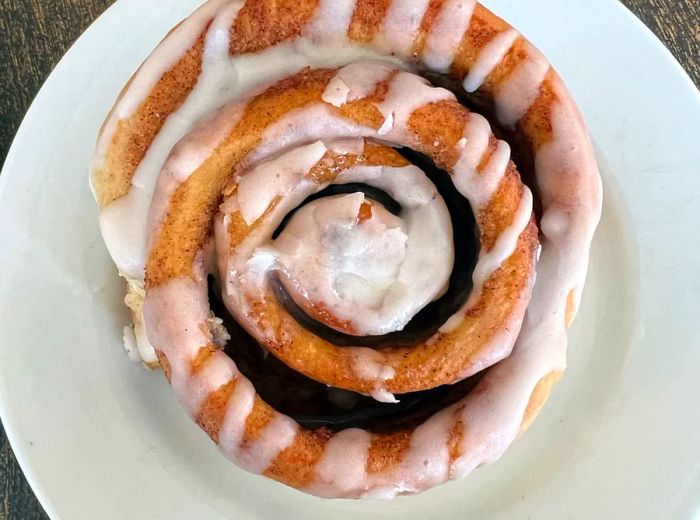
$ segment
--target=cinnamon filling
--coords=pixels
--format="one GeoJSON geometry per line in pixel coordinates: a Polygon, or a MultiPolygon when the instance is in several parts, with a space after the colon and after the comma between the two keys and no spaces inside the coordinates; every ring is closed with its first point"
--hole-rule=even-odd
{"type": "MultiPolygon", "coordinates": [[[[278,411],[291,417],[304,427],[310,429],[325,428],[335,431],[351,428],[384,431],[402,427],[415,427],[440,410],[464,398],[476,385],[487,371],[481,372],[456,384],[442,386],[428,390],[397,395],[399,403],[381,403],[370,397],[322,384],[290,368],[260,345],[230,314],[222,302],[215,282],[210,278],[209,295],[212,310],[223,322],[231,337],[224,349],[241,371],[253,384],[260,397],[278,411]]],[[[424,155],[405,148],[398,151],[411,162],[420,168],[434,184],[446,203],[453,225],[455,262],[446,293],[420,311],[403,330],[380,336],[358,336],[342,332],[326,324],[327,320],[318,313],[311,315],[298,305],[287,291],[278,274],[273,272],[269,281],[278,300],[294,318],[309,331],[339,346],[364,346],[376,349],[399,346],[411,346],[427,340],[468,300],[472,286],[472,276],[479,252],[478,230],[470,204],[456,189],[449,176],[424,155]]],[[[372,204],[378,204],[394,215],[401,216],[402,206],[382,189],[360,183],[335,184],[309,197],[288,214],[273,234],[273,239],[278,237],[298,210],[311,202],[327,197],[362,192],[372,204]]],[[[368,210],[369,202],[360,207],[366,216],[368,210]]]]}
{"type": "MultiPolygon", "coordinates": [[[[436,187],[446,204],[453,224],[453,239],[455,260],[447,291],[441,297],[427,305],[417,313],[404,329],[379,336],[360,336],[349,334],[318,320],[318,314],[311,316],[291,296],[277,274],[273,273],[270,282],[277,299],[297,322],[318,336],[339,346],[362,346],[376,349],[411,346],[425,341],[438,332],[439,328],[466,303],[472,288],[472,276],[479,254],[478,230],[470,204],[458,191],[448,175],[423,154],[404,148],[398,151],[423,171],[436,187]]],[[[309,197],[297,208],[289,213],[274,233],[273,238],[278,237],[296,211],[310,202],[326,197],[342,194],[361,192],[393,214],[401,216],[402,206],[383,190],[362,183],[335,184],[309,197]]]]}
{"type": "Polygon", "coordinates": [[[241,372],[250,380],[259,396],[277,411],[294,419],[303,427],[310,429],[326,428],[334,432],[350,428],[358,428],[376,432],[392,430],[398,427],[416,427],[440,410],[464,398],[488,371],[483,371],[454,385],[446,385],[430,390],[397,395],[399,403],[381,403],[370,397],[353,392],[329,387],[317,382],[290,368],[267,351],[234,320],[222,302],[214,281],[210,278],[209,297],[212,310],[222,319],[231,337],[224,349],[225,353],[232,358],[241,372]]]}

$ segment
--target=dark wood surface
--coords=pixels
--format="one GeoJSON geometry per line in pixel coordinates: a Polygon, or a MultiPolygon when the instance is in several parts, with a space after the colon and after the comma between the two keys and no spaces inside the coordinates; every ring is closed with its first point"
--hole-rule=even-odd
{"type": "MultiPolygon", "coordinates": [[[[0,101],[0,164],[4,162],[13,137],[31,101],[52,69],[67,49],[97,16],[111,4],[113,0],[0,0],[0,78],[2,93],[0,101]]],[[[621,0],[652,29],[674,54],[689,73],[695,84],[700,86],[700,0],[621,0]]],[[[4,432],[0,426],[0,520],[31,520],[48,518],[37,501],[18,466],[4,432]]]]}

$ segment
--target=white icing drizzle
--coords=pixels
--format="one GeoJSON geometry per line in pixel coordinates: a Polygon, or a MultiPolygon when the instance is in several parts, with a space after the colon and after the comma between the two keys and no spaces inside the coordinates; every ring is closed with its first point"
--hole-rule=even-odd
{"type": "Polygon", "coordinates": [[[409,492],[426,487],[432,487],[447,480],[449,473],[449,451],[447,445],[447,441],[453,422],[449,409],[437,414],[414,430],[411,439],[409,450],[401,462],[386,474],[380,473],[372,476],[365,487],[371,490],[381,490],[380,498],[391,498],[398,493],[409,492]]]}
{"type": "Polygon", "coordinates": [[[467,31],[476,5],[476,0],[447,0],[442,6],[428,33],[423,51],[422,60],[428,68],[438,72],[447,72],[454,61],[456,54],[467,31]]]}
{"type": "Polygon", "coordinates": [[[221,352],[216,351],[212,354],[201,368],[190,377],[189,384],[191,390],[185,401],[181,403],[191,416],[196,418],[206,399],[209,395],[236,378],[239,374],[237,367],[229,357],[221,352]]]}
{"type": "Polygon", "coordinates": [[[224,107],[198,125],[174,147],[167,159],[158,177],[149,212],[148,222],[147,251],[152,247],[151,241],[156,237],[162,223],[167,214],[172,196],[180,185],[184,182],[195,172],[230,133],[240,120],[246,108],[246,104],[232,104],[224,107]]]}
{"type": "MultiPolygon", "coordinates": [[[[535,167],[538,173],[538,184],[541,188],[543,203],[549,205],[558,202],[571,210],[582,207],[593,212],[601,202],[601,182],[594,154],[589,153],[592,145],[582,117],[572,99],[567,96],[560,96],[558,102],[552,106],[551,121],[553,138],[540,147],[535,158],[535,167]],[[575,170],[580,172],[585,190],[562,190],[560,182],[560,178],[575,170]]],[[[582,234],[581,239],[590,238],[596,226],[595,222],[591,223],[587,219],[579,218],[582,222],[588,222],[588,229],[582,234]]],[[[553,82],[553,88],[557,91],[566,90],[560,79],[556,78],[553,82]]]]}
{"type": "Polygon", "coordinates": [[[391,403],[397,403],[398,401],[393,395],[385,390],[384,385],[385,382],[395,377],[395,369],[385,364],[386,362],[385,356],[380,352],[367,348],[358,347],[351,350],[354,359],[353,364],[353,368],[356,375],[365,380],[377,383],[371,394],[374,399],[380,402],[391,403]]]}
{"type": "MultiPolygon", "coordinates": [[[[552,244],[557,244],[560,250],[558,261],[573,265],[568,278],[563,285],[573,291],[574,314],[578,306],[587,272],[590,244],[598,222],[598,218],[585,218],[591,215],[600,215],[602,203],[602,184],[589,135],[577,107],[569,96],[561,96],[560,101],[551,108],[552,140],[540,147],[535,158],[535,165],[540,196],[545,210],[540,222],[540,229],[545,238],[542,247],[540,262],[547,249],[553,248],[552,244]],[[568,178],[573,170],[578,173],[579,182],[576,190],[567,189],[569,184],[562,184],[561,178],[568,178]],[[582,252],[575,255],[571,251],[582,252]]],[[[555,90],[566,92],[564,84],[558,78],[552,83],[555,90]]]]}
{"type": "Polygon", "coordinates": [[[340,136],[344,138],[356,138],[370,136],[376,133],[370,128],[361,126],[340,116],[335,115],[325,103],[319,103],[289,112],[286,116],[268,127],[261,136],[261,144],[247,156],[244,162],[245,166],[253,165],[284,150],[306,143],[317,140],[326,141],[333,140],[340,136]]]}
{"type": "Polygon", "coordinates": [[[151,201],[149,194],[143,190],[133,187],[126,195],[116,200],[101,210],[99,218],[101,233],[111,256],[118,268],[121,275],[130,280],[136,281],[143,284],[146,258],[147,228],[145,216],[151,201]]]}
{"type": "Polygon", "coordinates": [[[316,10],[312,19],[304,28],[303,34],[315,41],[325,41],[337,39],[346,39],[346,35],[348,31],[356,5],[356,0],[319,0],[316,10]]]}
{"type": "Polygon", "coordinates": [[[409,55],[413,44],[419,32],[422,20],[429,5],[429,0],[393,0],[390,4],[379,33],[376,38],[378,46],[389,48],[398,55],[409,55]]]}
{"type": "Polygon", "coordinates": [[[285,155],[266,163],[261,164],[241,178],[238,184],[237,198],[241,214],[246,223],[251,225],[263,215],[275,198],[285,195],[294,189],[301,181],[303,176],[323,157],[327,150],[323,142],[318,141],[310,145],[290,150],[285,155]]]}
{"type": "Polygon", "coordinates": [[[365,98],[375,90],[378,84],[397,68],[390,62],[377,60],[372,62],[366,61],[358,61],[341,68],[331,80],[323,93],[322,100],[336,107],[340,107],[349,102],[365,98]]]}
{"type": "MultiPolygon", "coordinates": [[[[403,195],[398,184],[413,185],[412,198],[400,196],[396,199],[405,206],[401,218],[394,216],[377,204],[371,203],[372,217],[358,223],[359,206],[368,203],[362,193],[324,199],[310,203],[296,213],[280,236],[270,247],[282,272],[285,285],[299,303],[304,306],[303,300],[322,304],[341,320],[353,324],[355,330],[364,335],[380,335],[402,329],[421,308],[445,292],[453,265],[452,228],[446,206],[432,185],[418,168],[410,166],[403,168],[380,169],[379,177],[374,177],[374,168],[362,168],[349,172],[356,182],[364,180],[362,170],[366,171],[376,187],[392,187],[395,194],[403,195]]],[[[270,248],[265,248],[265,254],[270,254],[270,248]]]]}
{"type": "Polygon", "coordinates": [[[476,170],[488,148],[490,137],[490,126],[486,118],[479,114],[471,112],[468,117],[463,136],[463,146],[460,146],[462,152],[458,163],[459,167],[475,171],[476,170]]]}
{"type": "Polygon", "coordinates": [[[148,96],[163,75],[174,67],[192,46],[222,6],[231,0],[209,0],[189,17],[160,43],[156,49],[146,60],[133,77],[129,85],[118,100],[108,118],[98,140],[94,166],[100,166],[104,160],[107,149],[111,142],[120,120],[128,119],[133,115],[141,104],[148,96]]]}
{"type": "Polygon", "coordinates": [[[523,187],[523,192],[518,209],[511,223],[498,237],[492,249],[486,252],[483,248],[480,252],[479,259],[473,273],[473,288],[467,305],[467,309],[479,299],[485,283],[515,251],[520,236],[528,226],[533,214],[533,198],[531,192],[527,187],[523,187]]]}
{"type": "Polygon", "coordinates": [[[394,126],[394,114],[390,112],[390,113],[386,114],[384,121],[382,125],[377,132],[379,136],[385,136],[391,132],[394,126]]]}
{"type": "MultiPolygon", "coordinates": [[[[202,72],[197,84],[179,109],[168,118],[136,170],[130,191],[124,196],[102,209],[100,217],[101,229],[111,255],[123,275],[129,279],[143,282],[148,239],[146,224],[158,175],[175,144],[188,134],[194,121],[199,121],[232,100],[253,94],[272,81],[285,77],[307,66],[318,67],[339,66],[363,57],[371,57],[375,55],[371,50],[343,42],[324,45],[323,51],[303,39],[274,47],[255,55],[229,56],[229,29],[241,4],[237,1],[227,4],[216,2],[219,11],[206,36],[202,72]]],[[[167,50],[175,64],[192,44],[188,39],[169,39],[167,50]]],[[[124,96],[137,106],[147,97],[149,90],[128,88],[124,96]]],[[[112,137],[105,132],[102,137],[108,144],[112,137]]],[[[158,69],[159,78],[171,67],[158,69]]],[[[181,182],[194,170],[179,175],[181,182]]],[[[151,66],[148,61],[142,68],[150,70],[151,66]]],[[[219,144],[210,140],[212,148],[219,144]]],[[[160,208],[162,214],[168,208],[160,208]]]]}
{"type": "Polygon", "coordinates": [[[279,254],[278,261],[293,292],[299,289],[298,295],[311,301],[326,304],[340,320],[348,318],[363,324],[374,334],[381,334],[388,323],[392,326],[393,305],[389,313],[381,312],[375,328],[373,317],[387,305],[387,299],[398,293],[405,297],[405,285],[398,283],[399,269],[406,259],[407,234],[403,230],[402,220],[379,205],[369,201],[361,191],[352,194],[329,197],[312,202],[296,212],[274,245],[279,254]],[[361,221],[359,217],[363,206],[369,206],[372,215],[361,221]],[[367,310],[371,312],[369,324],[354,312],[362,314],[367,310]]]}
{"type": "Polygon", "coordinates": [[[194,418],[207,395],[233,378],[238,373],[234,363],[223,353],[215,352],[202,370],[193,375],[191,365],[201,348],[209,343],[206,332],[206,322],[209,317],[209,310],[206,288],[202,282],[196,282],[188,278],[175,280],[148,292],[144,305],[144,313],[147,319],[149,338],[169,360],[171,384],[180,402],[194,418]]]}
{"type": "Polygon", "coordinates": [[[417,75],[405,72],[398,72],[391,81],[385,99],[376,106],[385,118],[385,122],[390,121],[391,127],[387,130],[382,127],[378,134],[394,141],[408,140],[409,138],[406,134],[405,128],[412,113],[419,108],[434,102],[455,100],[454,94],[448,90],[431,86],[426,80],[417,75]]]}
{"type": "Polygon", "coordinates": [[[239,448],[235,461],[241,467],[252,473],[261,474],[265,471],[279,454],[293,443],[299,428],[296,422],[284,415],[276,413],[273,418],[262,431],[259,438],[243,448],[239,448]]]}
{"type": "Polygon", "coordinates": [[[321,459],[316,466],[316,479],[307,491],[316,495],[331,498],[345,495],[352,496],[356,491],[358,482],[362,482],[366,477],[366,462],[371,440],[371,436],[367,431],[358,429],[347,429],[337,433],[328,441],[321,459]]]}
{"type": "Polygon", "coordinates": [[[378,386],[369,393],[371,397],[378,402],[386,403],[395,404],[400,402],[395,395],[386,390],[383,386],[378,386]]]}
{"type": "Polygon", "coordinates": [[[332,152],[339,155],[360,155],[364,152],[365,146],[365,141],[361,138],[347,138],[345,139],[338,139],[324,143],[327,149],[332,152]]]}
{"type": "MultiPolygon", "coordinates": [[[[460,478],[479,465],[496,460],[516,437],[534,387],[546,374],[566,368],[566,305],[572,293],[577,303],[586,274],[589,247],[601,210],[601,187],[593,152],[583,121],[563,85],[556,78],[552,83],[561,101],[552,105],[552,140],[541,147],[536,157],[536,174],[544,212],[541,224],[543,239],[537,279],[519,337],[510,356],[490,369],[474,391],[459,402],[435,415],[414,431],[408,452],[398,466],[370,475],[365,471],[370,438],[366,431],[348,430],[335,434],[328,443],[309,491],[324,496],[387,498],[400,493],[421,491],[449,479],[460,478]],[[446,440],[459,419],[464,425],[459,458],[450,465],[446,440]]],[[[227,404],[219,437],[220,449],[231,459],[256,472],[263,472],[279,453],[293,442],[299,426],[278,413],[256,441],[242,448],[245,423],[254,405],[255,389],[224,354],[216,351],[194,376],[190,368],[201,347],[209,342],[206,326],[209,317],[203,261],[195,267],[199,277],[173,280],[148,292],[144,306],[148,336],[169,361],[174,392],[194,417],[208,393],[235,379],[236,386],[227,404]]],[[[294,43],[251,56],[216,65],[230,71],[243,64],[247,70],[264,69],[251,80],[233,81],[229,91],[214,95],[213,83],[201,88],[202,79],[181,109],[169,118],[134,180],[137,187],[149,171],[153,181],[172,145],[189,130],[189,125],[216,107],[275,78],[299,69],[301,64],[328,63],[329,59],[302,53],[303,44],[294,43]],[[262,66],[270,55],[282,60],[272,65],[262,66]],[[286,58],[300,54],[304,56],[296,61],[286,58]]],[[[223,48],[224,35],[215,31],[231,21],[239,4],[211,0],[194,17],[166,40],[172,41],[144,65],[139,82],[129,88],[103,134],[98,150],[98,160],[111,140],[116,122],[139,105],[157,79],[181,57],[207,22],[223,6],[227,6],[207,37],[207,49],[223,48]]],[[[320,123],[307,116],[330,116],[327,107],[319,105],[289,116],[266,131],[265,144],[252,157],[250,165],[290,146],[341,135],[377,137],[375,132],[331,118],[320,123]]],[[[527,43],[528,60],[519,66],[495,94],[499,120],[513,126],[532,104],[550,67],[540,53],[527,43]]],[[[416,90],[424,88],[407,79],[407,84],[393,84],[382,109],[393,141],[403,145],[412,144],[399,130],[416,107],[448,97],[434,89],[420,100],[416,90]],[[399,90],[407,98],[404,104],[397,102],[399,90]]],[[[131,230],[130,225],[143,229],[143,223],[128,208],[147,207],[151,200],[146,181],[142,190],[134,190],[107,208],[115,213],[104,220],[128,219],[104,233],[111,244],[131,236],[137,248],[146,243],[142,232],[131,230]]],[[[467,176],[473,175],[489,143],[476,129],[483,126],[484,119],[472,114],[465,130],[460,167],[464,173],[456,174],[466,192],[467,176]]],[[[523,196],[520,209],[510,229],[496,244],[494,257],[506,256],[518,225],[526,225],[527,196],[523,196]]],[[[110,249],[124,274],[136,274],[145,259],[136,250],[120,256],[110,249]]],[[[376,380],[390,380],[390,368],[380,361],[372,368],[366,359],[358,362],[358,370],[376,372],[376,380]]],[[[420,1],[404,6],[412,21],[400,31],[419,25],[427,3],[420,1]]],[[[485,178],[495,178],[504,166],[505,149],[500,145],[485,178]]],[[[408,35],[384,41],[398,54],[407,52],[408,35]]],[[[332,16],[330,3],[323,2],[316,19],[332,16]]],[[[349,3],[338,3],[338,9],[349,10],[349,3]]],[[[311,32],[317,39],[330,36],[330,31],[321,35],[311,32]]],[[[488,192],[491,181],[478,188],[488,192]]]]}
{"type": "Polygon", "coordinates": [[[240,452],[240,446],[243,440],[245,429],[245,423],[252,410],[254,405],[256,392],[252,384],[247,378],[240,376],[236,381],[234,389],[227,402],[222,424],[219,431],[219,449],[231,460],[237,464],[240,452]]]}
{"type": "Polygon", "coordinates": [[[528,56],[526,60],[519,64],[506,80],[499,87],[496,93],[494,101],[498,119],[503,125],[512,127],[523,117],[539,94],[540,87],[551,66],[541,52],[528,42],[525,42],[524,48],[528,56]]]}
{"type": "Polygon", "coordinates": [[[478,168],[488,148],[491,135],[489,123],[484,117],[471,112],[465,127],[464,137],[466,143],[458,160],[454,167],[453,181],[457,189],[470,201],[473,210],[476,214],[488,204],[503,178],[510,160],[510,148],[508,144],[499,140],[496,148],[483,171],[479,172],[478,168]]]}
{"type": "MultiPolygon", "coordinates": [[[[205,3],[205,12],[211,15],[210,6],[217,5],[218,13],[207,34],[201,75],[196,87],[174,116],[169,117],[147,151],[134,175],[131,188],[127,195],[118,199],[102,210],[100,217],[101,229],[110,252],[121,273],[129,279],[143,282],[146,256],[148,214],[159,172],[173,147],[191,128],[192,122],[201,120],[204,116],[220,106],[222,86],[229,82],[235,83],[235,71],[228,65],[228,28],[240,7],[241,3],[227,4],[220,2],[205,3]]],[[[168,38],[165,50],[158,50],[160,59],[169,66],[164,70],[158,69],[159,77],[173,67],[192,43],[188,39],[168,38]]],[[[138,106],[147,96],[150,91],[128,88],[121,101],[130,105],[138,106]]],[[[145,63],[143,69],[150,71],[145,63]]],[[[211,20],[210,16],[203,21],[211,20]]]]}
{"type": "Polygon", "coordinates": [[[463,84],[465,91],[472,93],[478,90],[491,73],[503,59],[519,36],[519,32],[511,28],[498,34],[488,43],[481,49],[474,64],[465,78],[463,84]]]}

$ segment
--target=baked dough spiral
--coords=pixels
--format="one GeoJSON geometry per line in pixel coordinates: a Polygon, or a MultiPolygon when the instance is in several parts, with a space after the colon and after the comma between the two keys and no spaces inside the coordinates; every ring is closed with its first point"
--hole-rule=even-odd
{"type": "Polygon", "coordinates": [[[566,331],[576,312],[586,274],[590,243],[600,215],[601,187],[591,143],[580,115],[563,84],[544,57],[517,32],[478,3],[467,0],[210,0],[168,35],[126,86],[101,131],[92,177],[107,246],[130,287],[127,302],[134,312],[134,344],[145,362],[162,367],[182,405],[228,457],[242,467],[310,493],[328,497],[368,498],[420,492],[496,459],[536,415],[565,366],[566,331]],[[419,392],[437,392],[429,415],[380,426],[335,427],[288,416],[264,400],[231,354],[248,334],[293,372],[349,395],[366,395],[384,403],[411,402],[419,392]],[[233,333],[211,309],[211,286],[218,286],[223,305],[244,330],[233,333]],[[511,146],[494,135],[487,119],[463,105],[477,107],[496,121],[500,135],[514,146],[527,188],[511,157],[511,146]],[[426,314],[435,322],[424,327],[426,314]]]}

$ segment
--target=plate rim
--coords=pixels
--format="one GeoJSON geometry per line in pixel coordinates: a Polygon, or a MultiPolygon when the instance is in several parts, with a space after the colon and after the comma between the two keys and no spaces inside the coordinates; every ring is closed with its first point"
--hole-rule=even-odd
{"type": "MultiPolygon", "coordinates": [[[[30,119],[42,117],[34,113],[39,100],[48,95],[47,93],[52,87],[52,83],[56,77],[63,73],[68,61],[76,54],[89,33],[99,29],[101,25],[108,24],[117,11],[128,8],[126,0],[117,0],[89,25],[67,51],[44,81],[25,114],[12,140],[0,174],[0,204],[2,204],[8,179],[16,169],[15,165],[19,160],[17,143],[25,139],[26,128],[30,119]]],[[[0,392],[0,415],[7,439],[18,463],[25,477],[37,499],[50,518],[61,518],[49,493],[45,488],[37,475],[29,453],[16,436],[18,431],[15,423],[19,418],[8,413],[8,404],[11,400],[10,396],[0,392]]],[[[647,25],[622,3],[616,0],[602,0],[612,9],[620,9],[623,16],[636,26],[636,30],[660,50],[666,62],[674,67],[677,75],[681,76],[700,101],[700,91],[684,68],[673,54],[647,25]]],[[[4,224],[0,222],[0,234],[4,231],[4,224]]],[[[5,256],[3,253],[0,263],[5,256]]]]}

